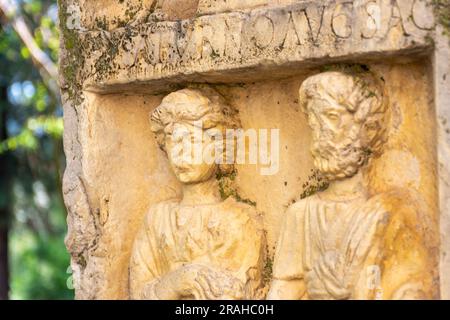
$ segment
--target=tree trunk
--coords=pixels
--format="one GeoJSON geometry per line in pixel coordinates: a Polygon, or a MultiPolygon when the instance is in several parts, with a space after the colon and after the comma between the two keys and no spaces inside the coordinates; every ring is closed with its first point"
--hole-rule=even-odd
{"type": "MultiPolygon", "coordinates": [[[[9,223],[11,215],[10,208],[11,210],[11,183],[10,162],[10,156],[8,152],[0,154],[0,300],[7,300],[9,297],[9,274],[8,243],[9,223]]],[[[0,142],[7,138],[6,125],[6,105],[0,105],[0,142]]],[[[0,103],[7,104],[7,87],[3,86],[0,86],[0,103]]]]}
{"type": "MultiPolygon", "coordinates": [[[[8,300],[9,294],[9,278],[8,255],[8,228],[7,224],[2,223],[0,226],[0,300],[8,300]]],[[[8,214],[7,210],[0,209],[0,215],[8,214]]]]}

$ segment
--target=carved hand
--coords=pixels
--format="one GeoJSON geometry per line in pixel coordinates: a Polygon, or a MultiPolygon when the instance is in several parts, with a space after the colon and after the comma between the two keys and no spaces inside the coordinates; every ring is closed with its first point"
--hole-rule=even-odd
{"type": "Polygon", "coordinates": [[[195,280],[196,295],[197,299],[222,300],[238,300],[244,298],[244,289],[242,283],[230,273],[226,271],[219,271],[209,268],[204,268],[199,271],[195,280]]]}
{"type": "Polygon", "coordinates": [[[167,300],[190,299],[200,300],[231,299],[242,299],[244,295],[242,283],[227,271],[217,271],[207,266],[196,264],[189,264],[169,273],[162,277],[156,282],[151,283],[146,287],[144,295],[148,298],[167,300]]]}

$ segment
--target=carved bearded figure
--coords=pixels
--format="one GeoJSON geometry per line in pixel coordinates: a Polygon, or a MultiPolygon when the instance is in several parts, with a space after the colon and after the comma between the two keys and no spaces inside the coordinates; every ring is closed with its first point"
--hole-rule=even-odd
{"type": "Polygon", "coordinates": [[[371,73],[354,75],[341,72],[326,72],[309,78],[301,85],[300,100],[313,132],[312,153],[316,167],[330,182],[329,188],[294,204],[288,209],[276,249],[273,278],[268,299],[412,299],[437,298],[433,244],[426,241],[426,223],[422,218],[428,213],[425,205],[407,190],[394,190],[381,194],[372,194],[367,186],[366,170],[370,163],[370,157],[380,156],[386,137],[387,100],[381,84],[371,73]]]}
{"type": "Polygon", "coordinates": [[[237,123],[233,109],[228,106],[220,95],[211,89],[184,89],[168,95],[151,115],[152,130],[155,134],[160,147],[166,152],[173,172],[182,184],[183,199],[159,203],[152,207],[146,216],[142,227],[135,239],[129,270],[130,288],[130,298],[135,299],[256,299],[261,298],[263,286],[261,282],[265,256],[265,242],[259,218],[253,207],[229,198],[225,202],[221,199],[216,175],[220,169],[223,175],[233,167],[217,160],[212,163],[205,161],[196,162],[189,157],[196,147],[195,137],[200,137],[201,150],[220,150],[212,153],[214,157],[223,157],[224,153],[215,145],[224,142],[216,136],[204,134],[208,129],[224,133],[227,128],[235,128],[237,123]]]}

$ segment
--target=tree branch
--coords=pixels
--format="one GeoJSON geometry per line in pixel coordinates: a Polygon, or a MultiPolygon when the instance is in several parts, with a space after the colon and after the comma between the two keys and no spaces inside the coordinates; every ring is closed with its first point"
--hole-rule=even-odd
{"type": "Polygon", "coordinates": [[[35,41],[33,36],[29,29],[14,0],[0,0],[0,13],[11,25],[25,45],[28,49],[34,63],[39,70],[41,75],[56,98],[60,96],[59,90],[56,84],[56,79],[58,79],[58,69],[56,65],[43,50],[41,50],[35,41]]]}

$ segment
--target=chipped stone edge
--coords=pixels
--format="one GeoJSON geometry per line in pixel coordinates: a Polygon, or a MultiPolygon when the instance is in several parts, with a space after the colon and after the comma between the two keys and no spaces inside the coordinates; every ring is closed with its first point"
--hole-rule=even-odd
{"type": "Polygon", "coordinates": [[[450,59],[450,39],[444,35],[444,29],[438,25],[435,43],[435,50],[433,58],[433,67],[435,103],[437,120],[438,158],[439,194],[441,247],[440,250],[440,275],[441,299],[450,300],[450,59]]]}

